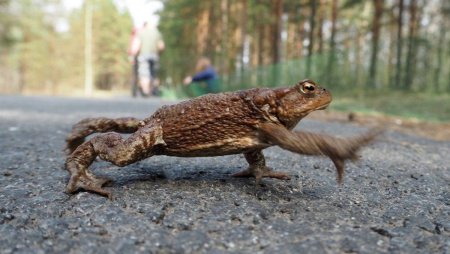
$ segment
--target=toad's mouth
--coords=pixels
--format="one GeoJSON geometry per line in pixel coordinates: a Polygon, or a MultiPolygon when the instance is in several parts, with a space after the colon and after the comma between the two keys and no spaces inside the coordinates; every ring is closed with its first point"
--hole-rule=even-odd
{"type": "Polygon", "coordinates": [[[329,105],[331,103],[326,103],[328,104],[325,104],[315,109],[318,110],[322,110],[326,109],[329,105]]]}

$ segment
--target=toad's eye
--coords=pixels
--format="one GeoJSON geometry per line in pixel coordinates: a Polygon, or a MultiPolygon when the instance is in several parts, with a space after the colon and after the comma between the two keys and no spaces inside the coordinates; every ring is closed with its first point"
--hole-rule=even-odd
{"type": "Polygon", "coordinates": [[[306,94],[311,93],[315,90],[315,85],[307,82],[303,84],[300,88],[301,92],[306,94]]]}

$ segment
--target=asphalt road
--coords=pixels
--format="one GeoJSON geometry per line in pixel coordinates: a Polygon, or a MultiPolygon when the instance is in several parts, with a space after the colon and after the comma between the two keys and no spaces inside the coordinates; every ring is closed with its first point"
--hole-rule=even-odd
{"type": "MultiPolygon", "coordinates": [[[[145,117],[165,102],[157,100],[135,100],[124,98],[113,100],[92,100],[60,98],[0,96],[0,253],[228,253],[429,253],[450,253],[450,142],[440,142],[389,131],[377,142],[362,151],[362,158],[357,164],[347,164],[344,187],[340,188],[335,181],[335,172],[331,162],[326,158],[301,156],[276,148],[268,148],[265,152],[269,167],[290,172],[291,181],[264,179],[264,186],[256,190],[253,179],[234,178],[229,175],[248,166],[242,155],[208,158],[195,158],[155,157],[121,168],[102,161],[95,162],[92,168],[95,173],[116,180],[109,188],[113,191],[113,202],[101,196],[83,192],[70,196],[63,192],[69,175],[63,168],[65,157],[62,151],[65,137],[74,123],[85,117],[105,116],[112,117],[130,116],[145,117]]],[[[306,119],[297,127],[307,130],[341,136],[346,136],[363,132],[366,128],[350,124],[314,121],[306,119]]]]}

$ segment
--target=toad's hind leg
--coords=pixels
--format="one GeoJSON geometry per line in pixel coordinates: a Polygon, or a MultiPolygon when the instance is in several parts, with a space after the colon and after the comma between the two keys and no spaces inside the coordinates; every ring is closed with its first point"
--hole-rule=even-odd
{"type": "Polygon", "coordinates": [[[274,171],[269,167],[266,166],[264,156],[261,150],[257,150],[250,152],[244,154],[246,159],[250,166],[245,170],[233,174],[233,176],[238,177],[249,177],[254,176],[256,180],[256,184],[259,184],[262,178],[265,177],[276,178],[280,179],[289,180],[290,178],[288,174],[284,172],[278,172],[274,171]]]}
{"type": "Polygon", "coordinates": [[[67,159],[65,165],[70,174],[70,179],[65,191],[69,193],[73,193],[80,189],[82,189],[110,197],[112,193],[102,189],[102,185],[107,182],[107,179],[99,178],[90,173],[88,169],[97,156],[118,166],[124,166],[135,162],[153,155],[155,151],[156,146],[164,146],[165,144],[162,138],[162,128],[159,126],[147,126],[140,129],[125,140],[117,133],[108,133],[99,135],[84,143],[77,148],[67,159]]]}
{"type": "Polygon", "coordinates": [[[132,117],[111,119],[101,117],[103,118],[87,118],[82,120],[73,126],[71,133],[67,136],[66,141],[66,148],[65,150],[67,154],[71,154],[75,149],[83,143],[86,137],[94,133],[114,132],[123,133],[133,133],[138,130],[141,125],[141,120],[132,117]]]}

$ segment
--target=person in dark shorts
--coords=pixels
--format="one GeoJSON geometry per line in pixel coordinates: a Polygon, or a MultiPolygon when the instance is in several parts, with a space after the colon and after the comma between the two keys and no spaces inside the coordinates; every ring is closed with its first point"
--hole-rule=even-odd
{"type": "Polygon", "coordinates": [[[144,96],[155,95],[159,84],[159,80],[157,77],[157,70],[159,66],[159,54],[164,50],[165,46],[160,33],[155,25],[148,22],[145,22],[143,27],[138,36],[140,44],[138,58],[137,56],[138,68],[139,84],[144,96]]]}

